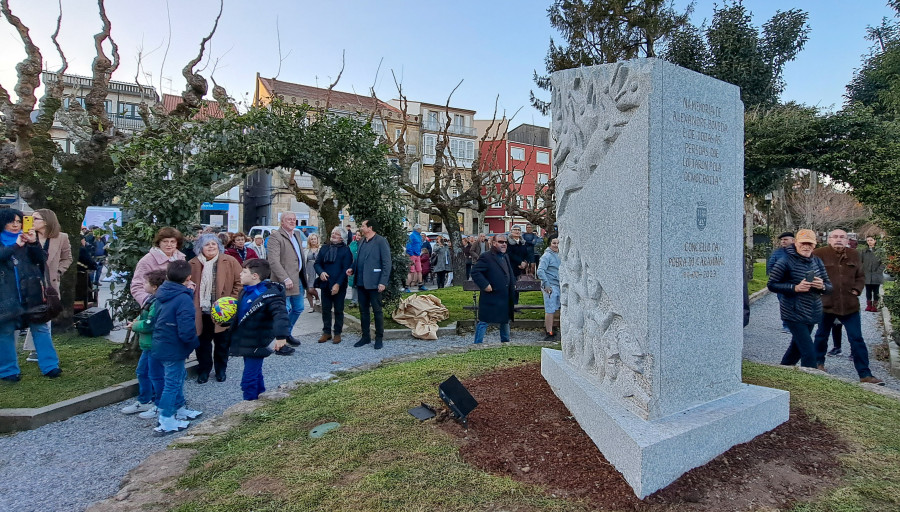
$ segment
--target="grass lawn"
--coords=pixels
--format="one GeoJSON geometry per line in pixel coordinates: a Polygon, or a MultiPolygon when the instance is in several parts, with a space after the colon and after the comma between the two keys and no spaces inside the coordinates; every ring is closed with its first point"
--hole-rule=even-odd
{"type": "Polygon", "coordinates": [[[765,262],[755,262],[753,269],[753,279],[748,284],[748,291],[751,295],[767,286],[768,277],[765,271],[765,262]]]}
{"type": "MultiPolygon", "coordinates": [[[[25,362],[26,353],[20,351],[19,364],[21,370],[22,380],[17,383],[0,382],[0,408],[18,408],[41,407],[127,381],[135,378],[135,365],[118,364],[111,362],[108,356],[117,345],[102,337],[96,338],[81,337],[76,334],[66,333],[52,336],[61,362],[62,375],[55,379],[43,377],[36,362],[25,362]]],[[[21,346],[22,341],[17,337],[17,346],[21,346]]]]}
{"type": "MultiPolygon", "coordinates": [[[[233,431],[195,446],[200,450],[179,483],[188,502],[173,504],[178,511],[311,510],[347,511],[514,510],[585,510],[581,504],[553,496],[539,488],[483,472],[461,461],[454,439],[430,423],[421,424],[405,411],[420,402],[437,403],[436,386],[453,372],[462,380],[492,370],[539,359],[539,348],[512,346],[389,365],[333,383],[308,385],[295,390],[289,398],[258,409],[233,431]],[[313,426],[330,421],[340,422],[342,427],[314,441],[307,434],[313,426]]],[[[855,386],[796,371],[745,363],[744,376],[747,382],[790,390],[792,405],[801,407],[812,417],[821,420],[849,443],[852,451],[841,459],[846,474],[841,486],[825,493],[814,503],[797,503],[796,511],[900,510],[900,403],[855,386]]]]}
{"type": "MultiPolygon", "coordinates": [[[[473,292],[464,291],[461,286],[454,286],[423,292],[415,292],[421,294],[431,294],[441,299],[443,305],[447,307],[450,315],[448,319],[438,324],[442,327],[458,320],[475,320],[474,312],[470,310],[464,310],[463,306],[473,306],[473,292]]],[[[520,293],[520,304],[543,305],[543,299],[541,291],[520,293]]],[[[516,313],[516,319],[543,319],[545,313],[541,310],[527,310],[516,313]]],[[[392,329],[405,329],[406,327],[396,322],[386,314],[385,319],[385,328],[392,329]]],[[[344,309],[350,314],[358,317],[358,309],[344,309]]],[[[403,293],[403,298],[407,297],[412,294],[403,293]]]]}

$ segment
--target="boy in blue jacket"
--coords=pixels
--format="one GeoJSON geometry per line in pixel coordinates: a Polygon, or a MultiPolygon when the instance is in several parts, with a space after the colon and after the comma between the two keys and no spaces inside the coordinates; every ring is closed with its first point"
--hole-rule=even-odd
{"type": "Polygon", "coordinates": [[[185,408],[184,383],[186,376],[185,361],[189,355],[199,344],[195,323],[195,310],[192,290],[185,285],[190,279],[192,266],[186,261],[178,260],[169,263],[167,270],[167,280],[157,289],[158,315],[153,330],[151,356],[156,363],[162,366],[164,378],[158,406],[159,410],[158,424],[154,429],[154,435],[163,435],[179,431],[188,427],[190,419],[196,418],[201,412],[185,408]]]}
{"type": "Polygon", "coordinates": [[[230,355],[244,357],[244,368],[241,385],[244,400],[256,400],[265,390],[262,368],[264,359],[285,345],[291,329],[285,303],[284,289],[281,284],[268,281],[271,271],[268,261],[261,259],[252,259],[246,261],[240,274],[243,289],[238,298],[238,310],[231,322],[230,355]]]}

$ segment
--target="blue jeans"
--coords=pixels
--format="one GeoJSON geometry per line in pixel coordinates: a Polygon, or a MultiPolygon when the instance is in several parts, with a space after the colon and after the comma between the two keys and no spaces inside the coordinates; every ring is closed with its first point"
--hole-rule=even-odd
{"type": "Polygon", "coordinates": [[[847,336],[851,349],[854,365],[859,377],[864,378],[872,375],[869,366],[868,350],[862,336],[861,327],[860,313],[856,312],[848,315],[836,315],[828,313],[824,313],[815,336],[815,347],[817,363],[824,364],[826,354],[828,346],[828,339],[832,332],[835,320],[840,320],[847,332],[847,336]]]}
{"type": "Polygon", "coordinates": [[[797,322],[786,321],[787,327],[791,331],[792,337],[791,343],[783,356],[780,364],[784,365],[793,366],[799,361],[803,367],[816,368],[816,355],[811,336],[812,330],[815,324],[809,324],[797,322]]]}
{"type": "MultiPolygon", "coordinates": [[[[49,323],[29,324],[37,354],[39,369],[45,374],[59,367],[59,359],[51,339],[49,323]]],[[[5,322],[0,325],[0,377],[4,377],[21,374],[18,362],[18,357],[16,349],[16,327],[14,322],[5,322]]]]}
{"type": "MultiPolygon", "coordinates": [[[[475,334],[475,344],[480,344],[483,342],[489,323],[482,321],[478,321],[476,325],[475,334]]],[[[499,324],[500,336],[501,342],[510,342],[510,323],[505,323],[499,324]]]]}
{"type": "Polygon", "coordinates": [[[155,405],[159,406],[160,398],[164,388],[165,378],[165,369],[162,362],[152,357],[149,350],[143,352],[149,357],[147,358],[148,375],[153,391],[153,400],[155,405]]]}
{"type": "Polygon", "coordinates": [[[262,369],[264,358],[258,357],[244,357],[244,368],[241,383],[241,387],[244,400],[257,400],[260,394],[265,392],[264,380],[262,369]]]}
{"type": "Polygon", "coordinates": [[[164,386],[159,401],[159,416],[170,417],[174,416],[177,410],[185,405],[184,390],[184,384],[186,376],[185,360],[178,360],[174,361],[161,361],[164,371],[164,386]]]}
{"type": "Polygon", "coordinates": [[[286,305],[289,318],[289,323],[291,330],[304,310],[304,291],[301,285],[300,287],[300,294],[293,296],[286,296],[286,305]]]}
{"type": "Polygon", "coordinates": [[[150,350],[143,350],[138,363],[136,371],[139,387],[139,394],[137,398],[138,402],[145,404],[151,402],[158,403],[161,387],[157,388],[154,384],[154,380],[151,377],[151,366],[153,366],[152,358],[150,354],[150,350]]]}

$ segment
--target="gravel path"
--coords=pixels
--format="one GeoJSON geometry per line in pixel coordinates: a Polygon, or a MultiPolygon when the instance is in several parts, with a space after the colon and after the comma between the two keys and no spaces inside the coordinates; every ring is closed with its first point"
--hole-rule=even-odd
{"type": "MultiPolygon", "coordinates": [[[[80,511],[92,503],[115,494],[124,475],[152,453],[166,447],[175,435],[161,438],[152,437],[150,431],[155,421],[120,415],[119,410],[126,401],[36,429],[0,438],[0,503],[12,504],[11,511],[80,511]]],[[[316,343],[321,327],[320,315],[304,312],[294,331],[303,344],[292,357],[269,357],[264,366],[266,386],[272,390],[279,384],[332,372],[407,354],[425,353],[451,347],[463,347],[471,343],[471,337],[448,336],[435,341],[409,340],[388,340],[381,351],[372,350],[371,345],[356,350],[351,344],[359,337],[350,332],[340,345],[316,343]]],[[[777,364],[789,342],[789,336],[781,333],[777,299],[771,294],[754,303],[751,309],[751,323],[744,331],[744,358],[763,363],[777,364]]],[[[206,418],[220,415],[225,409],[241,400],[239,384],[243,360],[234,357],[229,363],[228,380],[224,383],[211,382],[201,385],[188,381],[185,390],[189,406],[203,411],[206,418]]],[[[880,343],[881,333],[875,314],[863,312],[863,334],[869,346],[880,343]]],[[[830,374],[851,378],[856,376],[850,358],[828,357],[826,365],[830,374]]],[[[900,381],[889,376],[885,364],[873,360],[871,364],[874,375],[885,380],[892,389],[900,390],[900,381]]],[[[538,332],[513,332],[513,342],[537,342],[543,335],[538,332]]],[[[496,331],[488,333],[487,344],[498,344],[496,331]]]]}
{"type": "MultiPolygon", "coordinates": [[[[97,501],[115,494],[124,475],[152,453],[164,448],[179,434],[158,438],[150,434],[156,420],[142,420],[134,416],[124,416],[118,410],[131,401],[125,401],[32,430],[0,438],[0,503],[7,503],[0,509],[20,511],[78,511],[97,501]]],[[[354,349],[352,345],[360,336],[349,332],[341,344],[315,343],[321,332],[321,314],[304,312],[293,333],[303,344],[290,357],[270,356],[263,365],[267,389],[274,389],[280,384],[408,354],[431,352],[450,347],[462,347],[472,343],[472,337],[447,336],[435,341],[413,340],[388,340],[378,352],[370,345],[354,349]]],[[[243,359],[233,358],[229,360],[228,381],[220,384],[213,379],[200,386],[192,379],[186,383],[185,390],[188,406],[203,411],[201,419],[219,415],[227,408],[241,400],[240,381],[243,359]]],[[[513,332],[513,342],[536,342],[543,336],[540,332],[513,332]]],[[[500,344],[496,332],[489,332],[485,343],[500,344]]]]}
{"type": "MultiPolygon", "coordinates": [[[[791,335],[781,332],[781,326],[777,296],[771,293],[752,304],[750,324],[744,329],[744,340],[743,357],[754,362],[770,364],[779,364],[783,355],[790,343],[791,335]]],[[[883,331],[880,321],[881,313],[864,312],[865,300],[861,298],[862,331],[863,337],[869,349],[870,368],[873,375],[885,381],[886,387],[900,391],[900,381],[889,374],[887,363],[875,360],[872,354],[875,346],[881,344],[883,339],[883,331]]],[[[825,369],[829,374],[848,379],[859,379],[848,353],[850,353],[846,330],[843,330],[842,354],[837,356],[826,356],[825,369]]],[[[829,349],[833,346],[829,340],[829,349]]]]}

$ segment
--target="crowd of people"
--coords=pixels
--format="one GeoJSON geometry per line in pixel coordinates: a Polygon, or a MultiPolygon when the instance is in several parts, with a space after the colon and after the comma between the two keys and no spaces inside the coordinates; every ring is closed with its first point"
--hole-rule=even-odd
{"type": "Polygon", "coordinates": [[[826,355],[837,356],[841,354],[841,330],[846,330],[851,350],[850,354],[860,382],[883,385],[883,381],[873,375],[870,368],[868,351],[862,335],[860,303],[859,297],[865,290],[867,302],[866,311],[878,311],[879,288],[883,280],[884,266],[876,248],[876,239],[871,236],[866,238],[867,246],[861,253],[853,247],[846,231],[837,228],[828,234],[827,245],[817,248],[817,235],[813,230],[803,229],[796,233],[786,232],[780,236],[781,247],[774,251],[767,262],[768,289],[778,294],[783,329],[791,334],[791,341],[781,361],[782,365],[799,365],[825,371],[826,355]],[[828,340],[834,337],[834,348],[828,352],[828,340]]]}

